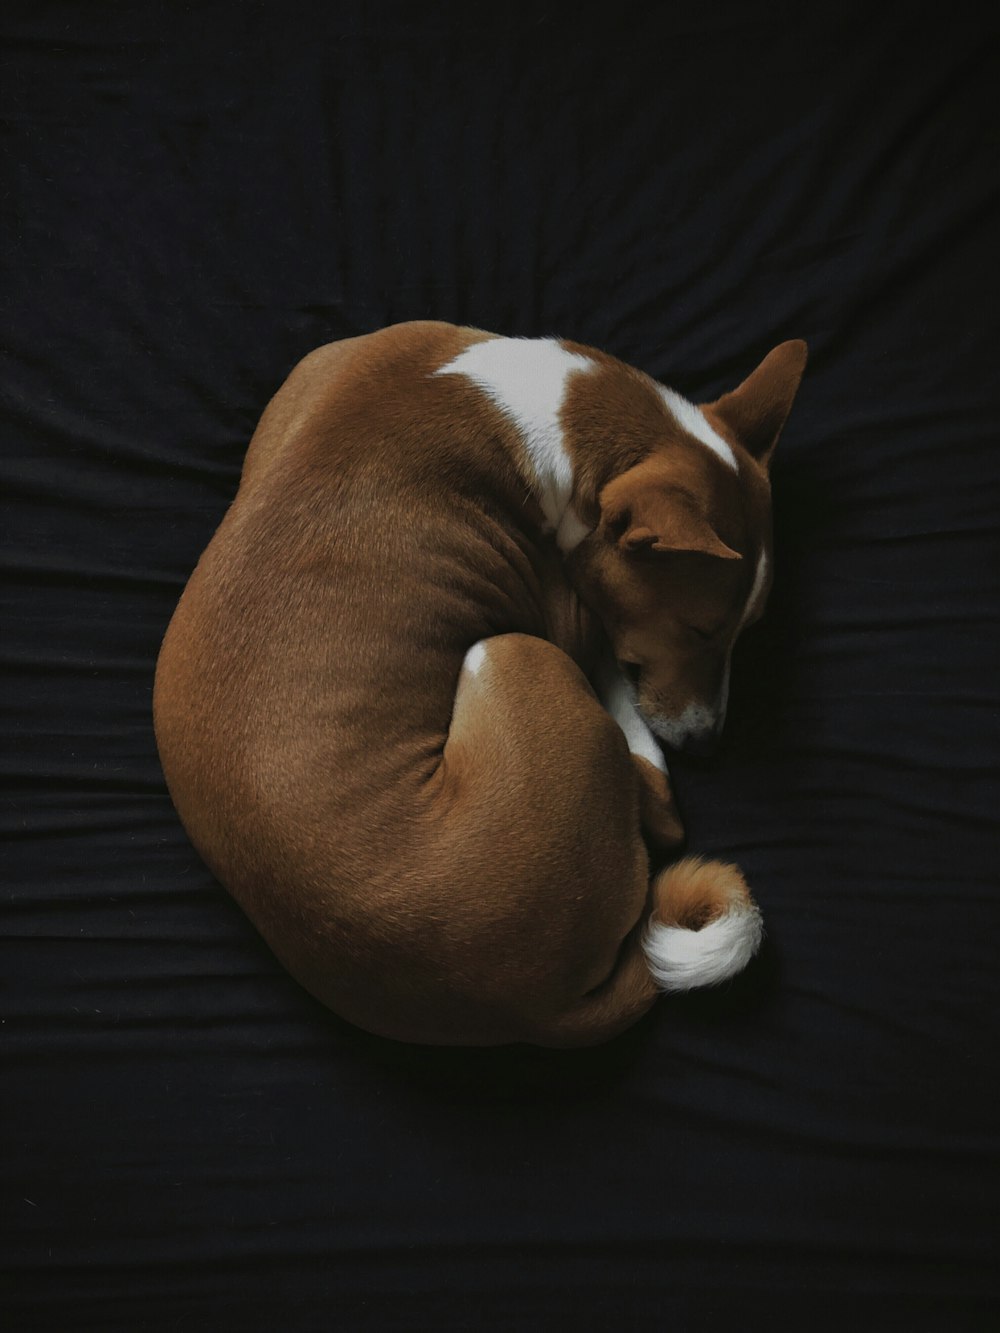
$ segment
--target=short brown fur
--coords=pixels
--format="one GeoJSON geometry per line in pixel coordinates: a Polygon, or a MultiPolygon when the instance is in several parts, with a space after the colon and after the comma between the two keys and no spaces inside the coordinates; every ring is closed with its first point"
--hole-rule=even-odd
{"type": "MultiPolygon", "coordinates": [[[[635,576],[609,567],[622,556],[602,534],[601,494],[615,479],[657,453],[663,477],[690,484],[702,446],[678,437],[665,414],[636,394],[644,377],[600,353],[601,373],[581,378],[568,397],[564,426],[578,476],[577,509],[595,530],[568,562],[556,550],[519,464],[523,444],[506,416],[463,378],[432,373],[488,333],[422,321],[321,348],[301,362],[266,410],[247,452],[239,493],[192,576],[163,641],[154,695],[157,738],[172,797],[195,845],[298,981],[342,1016],[376,1033],[423,1043],[580,1045],[605,1039],[635,1020],[657,996],[638,943],[643,921],[654,906],[669,920],[672,867],[650,883],[650,852],[676,846],[681,834],[668,783],[650,764],[630,755],[621,732],[598,702],[587,679],[615,624],[600,623],[606,600],[635,576]],[[478,676],[460,670],[468,648],[489,639],[487,666],[478,676]],[[604,560],[601,587],[588,585],[589,571],[604,560]]],[[[712,529],[739,547],[766,507],[766,474],[756,463],[762,496],[734,512],[723,476],[705,502],[712,529]]],[[[680,599],[732,596],[696,569],[680,599]]]]}

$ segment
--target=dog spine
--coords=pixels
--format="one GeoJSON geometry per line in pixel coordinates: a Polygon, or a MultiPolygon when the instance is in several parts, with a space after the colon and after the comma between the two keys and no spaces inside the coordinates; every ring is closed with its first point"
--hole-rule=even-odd
{"type": "Polygon", "coordinates": [[[654,886],[656,907],[643,932],[642,947],[651,976],[661,991],[673,992],[717,985],[743,970],[759,948],[764,935],[761,915],[737,867],[692,857],[678,862],[659,874],[654,886]]]}

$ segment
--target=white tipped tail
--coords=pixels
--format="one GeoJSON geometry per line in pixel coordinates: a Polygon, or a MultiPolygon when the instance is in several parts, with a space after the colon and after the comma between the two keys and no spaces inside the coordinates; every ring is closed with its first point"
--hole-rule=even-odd
{"type": "Polygon", "coordinates": [[[655,884],[657,907],[644,932],[642,947],[651,976],[662,990],[672,992],[716,985],[741,972],[757,951],[764,935],[761,915],[737,867],[689,857],[662,871],[655,884]]]}

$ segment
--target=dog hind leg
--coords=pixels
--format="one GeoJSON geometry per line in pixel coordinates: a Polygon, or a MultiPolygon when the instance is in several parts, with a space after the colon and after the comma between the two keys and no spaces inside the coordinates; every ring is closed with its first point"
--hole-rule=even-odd
{"type": "Polygon", "coordinates": [[[495,988],[520,1021],[512,1037],[554,1047],[587,1045],[606,1040],[634,1023],[663,992],[719,983],[742,968],[758,947],[762,932],[759,913],[737,868],[694,857],[675,862],[649,881],[649,865],[640,827],[642,773],[622,734],[574,663],[553,644],[523,635],[502,635],[474,645],[463,664],[444,760],[449,857],[501,901],[476,928],[480,956],[483,932],[489,936],[492,975],[483,977],[482,995],[495,988]]]}

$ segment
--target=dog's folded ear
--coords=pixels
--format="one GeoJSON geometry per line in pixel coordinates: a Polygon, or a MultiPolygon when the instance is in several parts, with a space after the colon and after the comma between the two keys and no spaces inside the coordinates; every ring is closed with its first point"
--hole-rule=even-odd
{"type": "Polygon", "coordinates": [[[776,346],[749,376],[735,389],[709,404],[702,405],[702,411],[711,424],[722,427],[732,433],[752,457],[767,467],[790,411],[806,366],[808,354],[807,344],[801,340],[791,340],[776,346]]]}
{"type": "Polygon", "coordinates": [[[695,497],[684,491],[658,482],[646,474],[652,471],[648,464],[640,464],[616,478],[605,487],[600,496],[601,519],[597,533],[626,552],[661,554],[676,552],[698,553],[729,560],[737,560],[743,558],[721,539],[695,497]]]}

